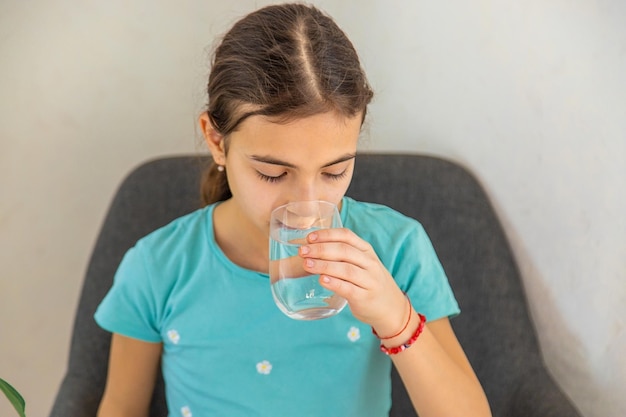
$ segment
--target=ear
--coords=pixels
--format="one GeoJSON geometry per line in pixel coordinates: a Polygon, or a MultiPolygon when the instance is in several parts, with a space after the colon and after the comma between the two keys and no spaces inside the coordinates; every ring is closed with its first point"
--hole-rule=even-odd
{"type": "Polygon", "coordinates": [[[209,117],[207,112],[203,112],[200,116],[198,121],[208,147],[215,163],[219,165],[225,165],[226,161],[224,142],[224,138],[214,127],[209,117]]]}

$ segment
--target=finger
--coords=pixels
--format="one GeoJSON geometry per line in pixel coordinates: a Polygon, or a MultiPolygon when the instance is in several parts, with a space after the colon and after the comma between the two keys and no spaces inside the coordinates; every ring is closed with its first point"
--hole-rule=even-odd
{"type": "Polygon", "coordinates": [[[331,261],[342,261],[352,263],[362,268],[368,268],[366,267],[372,263],[368,252],[364,252],[347,243],[339,242],[329,242],[325,243],[321,243],[305,245],[299,248],[299,255],[304,258],[312,258],[331,261]]]}
{"type": "Polygon", "coordinates": [[[318,243],[334,241],[337,242],[343,242],[349,244],[362,251],[367,251],[371,249],[371,245],[362,239],[349,229],[345,228],[332,228],[328,229],[322,229],[312,232],[307,235],[307,241],[310,243],[318,243]]]}
{"type": "Polygon", "coordinates": [[[347,300],[349,304],[352,304],[352,300],[357,299],[364,289],[358,286],[351,282],[343,280],[339,278],[331,276],[325,275],[320,275],[320,279],[319,281],[322,286],[347,300]]]}
{"type": "Polygon", "coordinates": [[[308,258],[304,260],[303,265],[304,270],[311,274],[315,275],[326,276],[348,282],[360,288],[368,288],[368,281],[366,271],[359,267],[350,263],[329,261],[317,259],[308,258]]]}

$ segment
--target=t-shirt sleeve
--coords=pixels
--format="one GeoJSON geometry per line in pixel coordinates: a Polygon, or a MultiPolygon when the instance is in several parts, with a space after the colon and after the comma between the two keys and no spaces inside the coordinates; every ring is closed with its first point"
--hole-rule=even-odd
{"type": "Polygon", "coordinates": [[[397,248],[395,259],[391,272],[400,287],[410,298],[415,310],[425,315],[429,322],[444,317],[453,317],[459,314],[460,310],[443,268],[432,244],[425,230],[419,222],[412,222],[412,226],[406,229],[401,243],[397,248]]]}
{"type": "Polygon", "coordinates": [[[105,330],[148,342],[160,342],[161,338],[158,325],[157,301],[152,286],[152,278],[146,262],[139,247],[135,246],[126,253],[115,275],[113,286],[98,307],[94,317],[97,324],[105,330]]]}

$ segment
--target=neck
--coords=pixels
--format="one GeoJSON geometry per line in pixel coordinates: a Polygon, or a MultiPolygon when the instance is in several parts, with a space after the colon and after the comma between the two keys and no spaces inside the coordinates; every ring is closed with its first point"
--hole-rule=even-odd
{"type": "Polygon", "coordinates": [[[253,225],[246,222],[241,222],[241,216],[236,215],[236,210],[232,200],[227,200],[216,207],[213,214],[213,225],[215,237],[217,244],[230,261],[241,267],[259,272],[268,273],[269,267],[269,248],[268,237],[261,231],[253,225]]]}

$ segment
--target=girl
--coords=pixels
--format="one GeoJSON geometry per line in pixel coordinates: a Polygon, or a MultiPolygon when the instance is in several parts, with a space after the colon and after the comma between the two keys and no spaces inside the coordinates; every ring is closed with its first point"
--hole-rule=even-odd
{"type": "Polygon", "coordinates": [[[241,19],[225,36],[215,52],[208,87],[208,109],[198,119],[214,162],[202,184],[206,207],[181,218],[141,239],[126,255],[119,268],[113,286],[95,314],[98,324],[113,333],[107,384],[99,411],[99,417],[146,416],[158,369],[162,368],[170,416],[385,416],[390,411],[390,361],[396,365],[419,416],[490,416],[484,393],[447,320],[460,312],[434,250],[420,224],[386,207],[358,202],[344,196],[352,176],[359,135],[372,94],[352,44],[333,21],[314,7],[297,4],[268,6],[241,19]],[[344,228],[311,232],[299,253],[305,271],[320,275],[321,284],[347,299],[349,307],[334,317],[317,321],[295,321],[282,314],[272,301],[268,279],[268,229],[271,209],[298,200],[326,200],[339,205],[344,228]]]}

